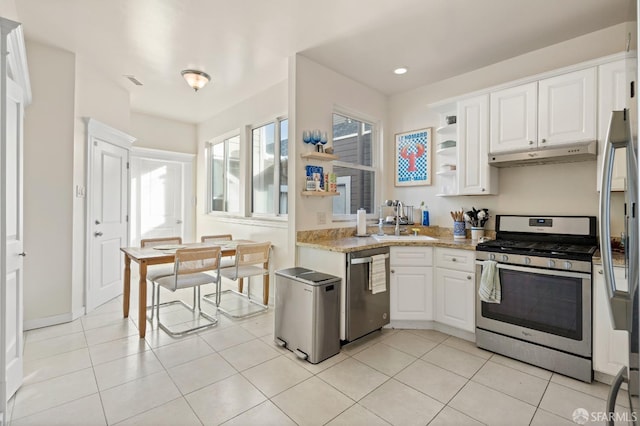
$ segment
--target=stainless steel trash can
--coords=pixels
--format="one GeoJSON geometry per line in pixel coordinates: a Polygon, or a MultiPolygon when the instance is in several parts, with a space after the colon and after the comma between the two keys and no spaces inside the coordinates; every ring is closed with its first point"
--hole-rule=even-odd
{"type": "Polygon", "coordinates": [[[275,324],[274,333],[276,342],[292,351],[300,358],[305,359],[311,363],[316,364],[340,352],[339,317],[341,279],[335,276],[299,267],[276,271],[275,310],[275,324]]]}

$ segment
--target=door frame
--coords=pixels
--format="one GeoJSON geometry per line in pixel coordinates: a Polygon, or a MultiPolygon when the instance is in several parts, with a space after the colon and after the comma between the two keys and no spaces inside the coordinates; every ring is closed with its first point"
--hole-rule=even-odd
{"type": "MultiPolygon", "coordinates": [[[[132,147],[130,154],[130,160],[134,158],[175,162],[182,164],[182,192],[184,208],[183,227],[183,241],[194,241],[195,233],[195,206],[194,183],[194,164],[196,156],[195,154],[184,153],[147,148],[132,147]]],[[[129,243],[134,235],[129,235],[129,243]]],[[[130,189],[132,176],[130,172],[130,189]]],[[[138,212],[130,212],[131,216],[138,212]]]]}
{"type": "MultiPolygon", "coordinates": [[[[21,24],[5,18],[0,18],[0,115],[1,129],[6,129],[6,121],[8,82],[9,74],[14,82],[21,88],[23,97],[22,101],[23,111],[31,103],[32,95],[26,57],[26,48],[21,24]]],[[[7,135],[5,131],[0,131],[0,272],[0,301],[5,304],[6,298],[6,291],[7,241],[5,214],[7,207],[6,193],[7,177],[7,171],[5,161],[6,157],[7,135]]],[[[4,306],[0,303],[0,424],[4,424],[6,419],[7,396],[6,341],[7,337],[6,328],[6,314],[4,306]]],[[[22,174],[22,166],[17,171],[22,174]]],[[[21,152],[24,146],[19,146],[21,152]]],[[[19,344],[23,346],[22,338],[19,344]]],[[[24,182],[20,177],[20,183],[24,182]]],[[[18,220],[22,222],[21,216],[18,220]]]]}
{"type": "MultiPolygon", "coordinates": [[[[85,199],[85,209],[86,213],[85,220],[85,268],[84,273],[85,277],[84,296],[84,301],[85,313],[89,312],[88,306],[89,292],[91,276],[93,253],[92,224],[91,219],[93,216],[93,191],[89,190],[92,186],[94,177],[93,162],[93,158],[95,154],[94,143],[95,138],[125,149],[130,154],[132,145],[136,138],[90,117],[85,117],[87,141],[87,155],[86,159],[87,175],[86,185],[87,191],[87,195],[85,199]]],[[[129,197],[130,189],[129,156],[127,158],[127,196],[125,200],[127,209],[127,219],[130,213],[130,201],[129,197]]],[[[129,241],[129,221],[127,220],[127,234],[124,241],[129,241]]]]}

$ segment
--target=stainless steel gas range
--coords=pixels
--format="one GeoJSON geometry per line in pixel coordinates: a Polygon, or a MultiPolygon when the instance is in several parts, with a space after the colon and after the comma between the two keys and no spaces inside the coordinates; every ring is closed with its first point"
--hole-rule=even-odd
{"type": "Polygon", "coordinates": [[[592,257],[597,248],[596,218],[589,216],[532,216],[498,215],[496,219],[496,239],[480,243],[476,248],[476,291],[480,288],[483,267],[495,267],[501,289],[500,303],[489,303],[476,298],[476,342],[479,347],[590,383],[592,378],[592,257]]]}

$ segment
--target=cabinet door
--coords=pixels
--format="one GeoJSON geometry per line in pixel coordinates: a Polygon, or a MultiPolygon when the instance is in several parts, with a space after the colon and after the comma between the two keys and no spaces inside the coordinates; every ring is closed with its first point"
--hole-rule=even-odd
{"type": "MultiPolygon", "coordinates": [[[[607,297],[602,269],[602,265],[594,265],[594,273],[593,322],[594,326],[593,335],[593,366],[594,370],[615,376],[622,367],[628,365],[628,332],[617,330],[613,330],[609,313],[609,307],[607,301],[607,297]]],[[[614,271],[616,282],[620,289],[626,291],[625,269],[616,267],[614,271]]]]}
{"type": "Polygon", "coordinates": [[[535,146],[537,138],[537,84],[535,82],[490,93],[490,152],[494,153],[526,150],[535,146]]]}
{"type": "Polygon", "coordinates": [[[412,267],[408,266],[394,267],[392,265],[390,277],[390,320],[433,320],[433,276],[433,267],[412,267]]]}
{"type": "Polygon", "coordinates": [[[578,142],[596,140],[596,72],[595,67],[583,70],[577,71],[542,80],[538,82],[539,98],[538,121],[538,146],[572,144],[578,142]]]}
{"type": "MultiPolygon", "coordinates": [[[[600,191],[603,154],[607,136],[611,112],[629,107],[630,103],[630,89],[628,84],[630,80],[635,80],[635,61],[620,60],[599,66],[598,75],[598,152],[596,188],[600,191]]],[[[615,153],[612,184],[612,191],[624,191],[626,187],[626,161],[624,149],[617,149],[615,153]]]]}
{"type": "Polygon", "coordinates": [[[441,268],[436,268],[436,276],[435,280],[436,294],[436,321],[471,332],[475,332],[475,274],[470,272],[459,271],[441,268]]]}
{"type": "Polygon", "coordinates": [[[497,169],[490,167],[488,163],[489,123],[488,112],[489,102],[488,95],[483,95],[460,101],[457,110],[458,132],[457,170],[458,174],[458,194],[467,195],[477,194],[482,195],[497,193],[497,169]]]}

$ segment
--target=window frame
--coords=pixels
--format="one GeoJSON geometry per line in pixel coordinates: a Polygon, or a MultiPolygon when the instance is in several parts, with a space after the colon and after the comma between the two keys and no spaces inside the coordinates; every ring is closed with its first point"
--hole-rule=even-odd
{"type": "MultiPolygon", "coordinates": [[[[213,185],[212,181],[213,177],[213,171],[211,166],[213,150],[213,146],[222,144],[231,139],[237,137],[239,142],[240,150],[242,147],[242,138],[240,129],[236,129],[214,138],[210,140],[206,143],[205,157],[207,176],[207,188],[205,213],[209,215],[235,217],[242,216],[243,204],[241,197],[237,212],[213,210],[213,185]]],[[[228,162],[228,152],[225,148],[225,159],[224,157],[225,170],[223,174],[226,175],[226,166],[228,162]]],[[[242,153],[240,152],[239,160],[240,162],[240,175],[242,170],[242,153]]],[[[225,177],[225,183],[224,187],[225,193],[225,200],[227,200],[226,190],[228,186],[225,177]]],[[[242,182],[240,182],[240,187],[242,187],[242,182]]]]}
{"type": "MultiPolygon", "coordinates": [[[[247,126],[248,151],[247,166],[247,180],[248,186],[246,208],[246,216],[259,219],[272,219],[287,220],[289,209],[291,192],[289,190],[289,181],[287,184],[287,212],[283,214],[280,210],[280,194],[281,184],[280,180],[282,164],[280,155],[281,151],[282,133],[281,129],[283,121],[289,121],[288,115],[278,115],[271,119],[263,121],[253,125],[247,126]],[[254,130],[270,125],[274,123],[274,158],[275,158],[273,171],[274,191],[273,204],[272,206],[274,213],[258,213],[254,212],[253,199],[253,167],[254,163],[253,152],[253,134],[254,130]]],[[[287,123],[287,144],[289,147],[289,123],[287,123]]],[[[290,149],[287,149],[287,168],[290,162],[289,153],[290,149]]]]}
{"type": "MultiPolygon", "coordinates": [[[[379,191],[375,190],[380,186],[380,181],[381,171],[380,166],[381,162],[380,153],[382,150],[380,121],[357,112],[347,109],[338,107],[334,107],[331,115],[332,129],[333,136],[333,123],[334,115],[338,115],[371,125],[371,148],[372,152],[371,162],[371,166],[366,166],[354,163],[345,162],[338,159],[332,162],[333,166],[365,171],[372,172],[374,176],[372,180],[374,185],[372,189],[374,195],[372,211],[366,215],[368,219],[377,218],[378,214],[377,210],[380,203],[379,196],[379,191]]],[[[332,221],[337,222],[354,221],[357,216],[357,212],[346,214],[335,214],[332,209],[332,221]]],[[[340,139],[348,137],[347,135],[339,138],[340,139]]],[[[335,136],[331,141],[336,141],[335,136]]]]}

